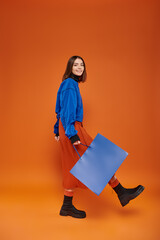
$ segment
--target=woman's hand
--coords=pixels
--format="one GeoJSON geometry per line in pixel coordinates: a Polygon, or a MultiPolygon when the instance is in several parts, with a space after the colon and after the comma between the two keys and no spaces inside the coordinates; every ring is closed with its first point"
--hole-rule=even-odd
{"type": "Polygon", "coordinates": [[[55,140],[58,142],[60,140],[60,136],[55,136],[55,140]]]}
{"type": "Polygon", "coordinates": [[[79,141],[77,141],[72,144],[74,145],[78,145],[82,142],[79,141]]]}

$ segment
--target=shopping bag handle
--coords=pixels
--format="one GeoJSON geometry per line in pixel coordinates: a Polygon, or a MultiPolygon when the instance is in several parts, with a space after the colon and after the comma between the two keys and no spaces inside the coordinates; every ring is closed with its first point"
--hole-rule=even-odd
{"type": "MultiPolygon", "coordinates": [[[[77,153],[80,158],[81,158],[81,157],[75,146],[73,144],[73,146],[77,153]]],[[[82,145],[87,147],[91,147],[82,143],[79,143],[82,145]]]]}

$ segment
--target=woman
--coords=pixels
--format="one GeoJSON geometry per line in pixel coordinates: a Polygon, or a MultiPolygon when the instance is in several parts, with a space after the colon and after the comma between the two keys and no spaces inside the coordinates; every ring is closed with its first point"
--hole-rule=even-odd
{"type": "MultiPolygon", "coordinates": [[[[85,146],[80,144],[81,142],[86,145],[90,145],[93,139],[90,137],[83,127],[83,107],[81,95],[79,89],[79,82],[86,82],[86,68],[84,60],[79,56],[72,56],[68,61],[66,69],[62,79],[62,82],[58,91],[56,105],[57,121],[54,126],[54,130],[55,136],[56,141],[60,141],[61,149],[62,166],[63,176],[64,198],[63,204],[60,211],[60,216],[71,216],[77,218],[85,218],[87,214],[83,211],[76,209],[72,203],[72,200],[75,188],[79,187],[82,188],[88,188],[84,185],[69,172],[78,160],[79,158],[73,146],[73,145],[77,145],[76,147],[81,156],[85,152],[86,148],[85,146]]],[[[117,194],[119,199],[122,206],[124,206],[129,203],[129,201],[137,197],[144,189],[144,187],[140,185],[135,188],[129,189],[124,188],[119,182],[115,175],[110,179],[109,184],[114,190],[117,194]]]]}

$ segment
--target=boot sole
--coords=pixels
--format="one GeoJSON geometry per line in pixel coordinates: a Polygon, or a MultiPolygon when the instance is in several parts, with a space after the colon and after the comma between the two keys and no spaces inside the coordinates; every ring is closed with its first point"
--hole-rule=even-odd
{"type": "Polygon", "coordinates": [[[86,216],[87,215],[81,216],[76,214],[72,212],[64,210],[61,210],[60,213],[61,216],[71,216],[75,218],[85,218],[86,216]]]}
{"type": "Polygon", "coordinates": [[[145,188],[142,186],[134,193],[129,195],[128,194],[128,198],[125,196],[121,198],[120,197],[120,201],[122,206],[123,207],[129,203],[129,201],[135,198],[141,194],[145,188]]]}

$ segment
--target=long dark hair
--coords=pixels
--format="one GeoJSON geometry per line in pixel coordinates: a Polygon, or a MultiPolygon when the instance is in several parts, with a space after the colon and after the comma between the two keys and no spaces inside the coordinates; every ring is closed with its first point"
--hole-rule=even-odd
{"type": "Polygon", "coordinates": [[[80,76],[79,81],[80,82],[85,82],[86,80],[86,78],[87,76],[85,63],[82,57],[78,56],[72,56],[68,61],[66,69],[64,74],[62,78],[62,82],[63,81],[67,78],[69,78],[72,72],[72,68],[75,60],[78,58],[82,60],[84,65],[84,70],[82,76],[80,76]]]}

